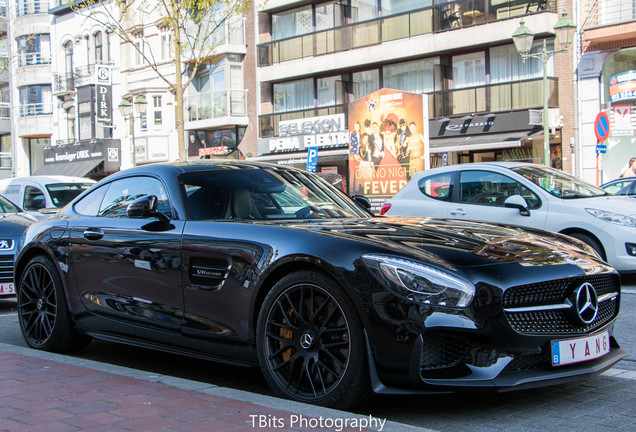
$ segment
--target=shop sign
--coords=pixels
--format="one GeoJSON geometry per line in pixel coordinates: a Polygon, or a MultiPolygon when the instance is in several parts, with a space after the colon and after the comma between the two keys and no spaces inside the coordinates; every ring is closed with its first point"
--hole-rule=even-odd
{"type": "Polygon", "coordinates": [[[266,152],[291,151],[303,150],[311,147],[338,146],[347,144],[348,138],[347,127],[344,114],[333,115],[282,121],[279,124],[279,137],[268,139],[266,152]]]}
{"type": "Polygon", "coordinates": [[[211,147],[199,148],[199,156],[208,156],[225,155],[229,153],[229,151],[228,147],[224,146],[219,146],[215,147],[211,147]]]}
{"type": "Polygon", "coordinates": [[[633,110],[631,105],[614,105],[612,108],[612,120],[611,135],[615,137],[622,136],[636,136],[636,124],[632,120],[632,116],[633,110]]]}
{"type": "Polygon", "coordinates": [[[609,89],[610,99],[612,103],[627,100],[636,99],[636,70],[632,70],[612,76],[609,81],[609,89]]]}
{"type": "Polygon", "coordinates": [[[43,151],[45,164],[50,164],[70,162],[87,160],[91,159],[104,158],[103,145],[95,143],[86,143],[80,144],[47,147],[43,151]]]}
{"type": "Polygon", "coordinates": [[[96,102],[97,106],[96,111],[97,121],[101,123],[110,123],[112,120],[112,102],[111,79],[111,68],[107,65],[97,65],[95,69],[96,71],[96,102]]]}

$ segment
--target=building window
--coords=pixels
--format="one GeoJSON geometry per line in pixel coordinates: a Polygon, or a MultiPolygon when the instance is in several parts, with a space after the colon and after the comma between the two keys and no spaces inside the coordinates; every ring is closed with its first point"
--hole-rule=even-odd
{"type": "Polygon", "coordinates": [[[72,41],[68,41],[64,44],[65,64],[65,73],[68,74],[72,74],[73,72],[73,43],[72,41]]]}
{"type": "Polygon", "coordinates": [[[95,63],[98,63],[103,61],[104,60],[103,51],[103,34],[101,31],[94,34],[95,57],[95,63]]]}
{"type": "MultiPolygon", "coordinates": [[[[356,100],[379,89],[380,87],[380,74],[378,69],[371,70],[353,73],[353,87],[352,91],[354,100],[356,100]]],[[[390,87],[393,88],[399,89],[399,87],[390,87]]]]}
{"type": "Polygon", "coordinates": [[[145,52],[145,41],[143,36],[143,32],[139,32],[134,35],[135,53],[135,65],[140,66],[145,64],[144,54],[145,52]]]}
{"type": "Polygon", "coordinates": [[[161,31],[161,59],[164,60],[172,59],[174,56],[172,45],[171,34],[166,31],[161,31]]]}
{"type": "Polygon", "coordinates": [[[332,76],[334,77],[318,78],[317,81],[317,100],[318,106],[331,106],[343,101],[339,94],[338,90],[342,91],[342,80],[341,76],[332,76]]]}
{"type": "Polygon", "coordinates": [[[432,0],[427,0],[420,2],[415,2],[408,0],[381,0],[382,15],[384,16],[406,12],[411,10],[418,9],[432,5],[432,0]]]}
{"type": "Polygon", "coordinates": [[[51,84],[46,85],[33,85],[21,87],[19,88],[20,108],[20,115],[21,117],[25,116],[43,114],[52,114],[51,84]]]}
{"type": "Polygon", "coordinates": [[[11,134],[0,135],[0,168],[4,169],[8,169],[12,167],[11,146],[11,134]]]}
{"type": "Polygon", "coordinates": [[[479,86],[485,85],[485,56],[484,52],[477,52],[452,57],[453,73],[453,88],[461,88],[479,86]]]}
{"type": "Polygon", "coordinates": [[[359,22],[378,18],[378,12],[377,1],[359,0],[351,0],[351,11],[350,13],[352,22],[359,22]]]}
{"type": "Polygon", "coordinates": [[[384,87],[396,89],[418,94],[429,93],[435,91],[435,80],[434,73],[435,67],[440,61],[438,57],[386,66],[382,70],[384,87]]]}
{"type": "Polygon", "coordinates": [[[161,129],[162,127],[162,97],[160,96],[153,96],[154,119],[154,124],[156,129],[161,129]]]}
{"type": "Polygon", "coordinates": [[[283,83],[273,85],[274,106],[274,112],[283,112],[308,109],[314,107],[314,98],[313,79],[310,78],[302,80],[283,83]]]}
{"type": "Polygon", "coordinates": [[[31,14],[46,13],[48,10],[48,3],[46,3],[42,0],[17,0],[17,16],[29,15],[31,14]]]}
{"type": "Polygon", "coordinates": [[[32,34],[21,36],[17,39],[19,56],[18,59],[18,67],[40,64],[51,64],[50,45],[50,39],[49,34],[32,34]]]}
{"type": "MultiPolygon", "coordinates": [[[[531,79],[542,78],[543,74],[543,62],[539,59],[531,59],[523,60],[513,45],[506,45],[489,49],[490,83],[492,84],[517,81],[531,79]]],[[[554,56],[551,56],[547,64],[547,72],[548,76],[555,76],[554,56]]],[[[536,53],[542,50],[543,40],[534,41],[531,52],[536,53]]],[[[546,40],[546,48],[551,51],[554,49],[554,40],[546,40]]]]}
{"type": "Polygon", "coordinates": [[[272,14],[272,34],[273,40],[277,40],[309,33],[313,31],[311,6],[306,6],[294,9],[278,13],[272,14]]]}

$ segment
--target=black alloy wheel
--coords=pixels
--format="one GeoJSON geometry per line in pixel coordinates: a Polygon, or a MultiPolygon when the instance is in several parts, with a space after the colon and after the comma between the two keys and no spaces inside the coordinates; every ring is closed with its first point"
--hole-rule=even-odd
{"type": "Polygon", "coordinates": [[[362,328],[350,300],[339,291],[332,280],[318,273],[310,272],[300,272],[291,274],[279,281],[265,299],[258,322],[257,337],[259,359],[267,381],[277,394],[287,398],[328,406],[347,407],[362,401],[369,392],[368,376],[362,328]]]}
{"type": "Polygon", "coordinates": [[[53,263],[47,258],[43,256],[35,256],[27,265],[20,279],[17,292],[19,323],[24,339],[30,347],[55,352],[68,352],[84,346],[90,339],[77,333],[73,328],[66,304],[61,280],[53,263]]]}

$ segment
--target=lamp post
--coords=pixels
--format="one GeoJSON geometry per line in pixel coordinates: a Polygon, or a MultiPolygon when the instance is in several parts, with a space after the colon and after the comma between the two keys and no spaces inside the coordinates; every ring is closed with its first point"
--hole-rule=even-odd
{"type": "Polygon", "coordinates": [[[564,47],[564,49],[548,51],[546,45],[546,39],[543,40],[543,44],[541,52],[530,54],[534,37],[534,33],[525,25],[522,19],[519,28],[513,33],[512,38],[517,51],[524,61],[528,58],[537,58],[541,60],[543,64],[543,118],[544,164],[550,167],[550,143],[548,113],[548,94],[547,63],[553,54],[567,51],[576,30],[576,25],[567,17],[567,13],[563,13],[561,18],[554,27],[557,41],[564,47]]]}
{"type": "Polygon", "coordinates": [[[139,94],[134,98],[134,102],[132,103],[124,97],[118,106],[122,115],[126,120],[130,119],[131,123],[131,155],[132,167],[136,166],[135,143],[135,138],[134,133],[135,129],[134,124],[135,116],[132,110],[133,103],[135,107],[135,111],[139,114],[141,120],[141,115],[145,112],[147,105],[147,101],[143,95],[139,94]]]}

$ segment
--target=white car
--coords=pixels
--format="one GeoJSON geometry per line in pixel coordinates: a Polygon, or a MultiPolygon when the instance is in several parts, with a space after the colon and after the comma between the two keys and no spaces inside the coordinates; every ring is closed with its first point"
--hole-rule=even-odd
{"type": "Polygon", "coordinates": [[[79,177],[63,176],[29,176],[0,180],[0,194],[4,196],[11,201],[22,207],[25,211],[36,212],[41,209],[50,208],[60,208],[64,206],[73,199],[96,183],[94,180],[79,177]]]}
{"type": "Polygon", "coordinates": [[[462,164],[437,168],[416,173],[407,185],[382,207],[380,214],[395,216],[419,216],[495,222],[549,230],[575,237],[591,246],[599,255],[620,272],[636,274],[636,199],[611,195],[599,188],[558,170],[535,164],[508,162],[462,164]]]}

